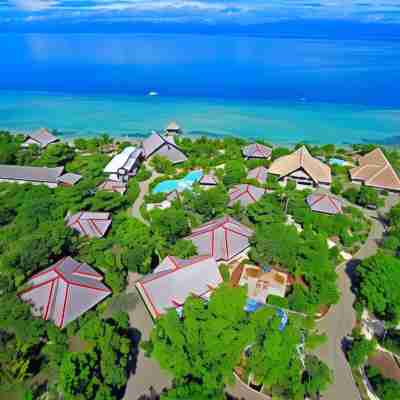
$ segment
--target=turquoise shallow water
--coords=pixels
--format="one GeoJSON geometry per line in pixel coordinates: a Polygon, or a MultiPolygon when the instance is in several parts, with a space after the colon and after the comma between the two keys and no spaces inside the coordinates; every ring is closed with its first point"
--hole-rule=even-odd
{"type": "Polygon", "coordinates": [[[161,129],[171,120],[177,120],[187,133],[206,133],[212,135],[234,135],[246,138],[261,138],[274,143],[292,143],[303,141],[314,143],[356,143],[365,141],[380,142],[391,144],[398,142],[400,135],[400,109],[369,106],[335,104],[301,101],[295,102],[229,99],[152,96],[90,95],[13,91],[0,91],[0,128],[16,131],[28,131],[44,126],[58,130],[64,137],[90,136],[105,132],[117,137],[126,137],[144,136],[154,129],[161,129]]]}

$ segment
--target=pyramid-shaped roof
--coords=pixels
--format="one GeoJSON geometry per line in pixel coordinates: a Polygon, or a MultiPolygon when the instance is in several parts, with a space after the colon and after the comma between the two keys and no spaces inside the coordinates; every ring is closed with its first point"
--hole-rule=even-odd
{"type": "Polygon", "coordinates": [[[52,320],[58,327],[63,328],[70,322],[74,320],[101,301],[106,297],[111,294],[111,290],[102,283],[102,275],[97,272],[87,264],[78,262],[70,257],[67,257],[62,259],[49,268],[31,277],[27,283],[28,287],[19,294],[21,299],[32,304],[32,312],[46,320],[52,320]]]}
{"type": "Polygon", "coordinates": [[[248,179],[254,179],[258,181],[259,183],[264,184],[267,180],[268,173],[268,169],[266,167],[262,166],[254,168],[250,171],[249,172],[247,176],[248,179]]]}
{"type": "Polygon", "coordinates": [[[155,318],[173,308],[177,308],[183,305],[189,296],[193,295],[205,298],[217,287],[221,284],[223,280],[220,274],[216,260],[212,257],[208,256],[198,256],[185,260],[180,259],[176,257],[168,256],[161,263],[154,271],[154,273],[143,278],[136,285],[153,317],[155,318]]]}
{"type": "Polygon", "coordinates": [[[242,150],[244,157],[249,158],[259,158],[266,159],[270,158],[272,153],[272,149],[264,145],[257,143],[253,143],[244,147],[242,150]]]}
{"type": "Polygon", "coordinates": [[[59,140],[59,139],[55,136],[46,128],[42,128],[28,135],[28,140],[24,143],[29,144],[38,144],[40,147],[45,148],[46,146],[59,140]]]}
{"type": "Polygon", "coordinates": [[[352,179],[362,181],[367,186],[396,191],[400,191],[400,179],[380,148],[376,148],[359,159],[359,165],[350,170],[350,175],[352,179]]]}
{"type": "Polygon", "coordinates": [[[307,202],[310,207],[312,211],[324,213],[329,214],[337,214],[342,213],[342,202],[335,197],[327,194],[321,193],[313,193],[307,197],[307,202]]]}
{"type": "Polygon", "coordinates": [[[209,186],[217,185],[218,183],[217,177],[212,173],[208,173],[210,174],[203,175],[199,182],[202,185],[211,185],[209,186]]]}
{"type": "Polygon", "coordinates": [[[331,176],[331,168],[316,158],[312,157],[308,150],[304,145],[289,155],[284,156],[277,159],[272,163],[269,169],[269,173],[283,177],[291,174],[299,170],[304,172],[317,184],[323,183],[330,184],[332,179],[331,176]]]}
{"type": "Polygon", "coordinates": [[[253,234],[253,231],[249,228],[228,216],[225,216],[221,218],[213,220],[195,229],[193,229],[191,234],[185,239],[192,241],[197,248],[198,254],[203,255],[212,255],[217,261],[220,260],[228,261],[249,247],[249,240],[253,234]]]}
{"type": "Polygon", "coordinates": [[[230,200],[228,205],[231,206],[238,202],[244,207],[245,207],[258,201],[265,194],[266,190],[252,185],[246,184],[240,184],[233,187],[229,192],[229,196],[230,200]]]}
{"type": "Polygon", "coordinates": [[[79,232],[81,236],[87,236],[91,238],[95,237],[100,238],[104,236],[111,224],[111,220],[110,213],[106,212],[86,212],[82,211],[67,217],[67,226],[79,232]]]}

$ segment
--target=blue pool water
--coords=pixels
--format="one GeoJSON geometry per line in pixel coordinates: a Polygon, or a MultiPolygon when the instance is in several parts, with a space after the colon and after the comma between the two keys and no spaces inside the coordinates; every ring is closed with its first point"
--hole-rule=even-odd
{"type": "Polygon", "coordinates": [[[337,165],[342,166],[346,164],[346,161],[341,159],[336,158],[332,158],[329,160],[329,164],[333,165],[337,165]]]}
{"type": "Polygon", "coordinates": [[[190,188],[195,183],[199,181],[203,175],[202,171],[196,170],[197,171],[192,171],[187,174],[184,178],[177,180],[167,180],[160,183],[153,189],[153,193],[168,193],[174,190],[181,192],[190,188]]]}

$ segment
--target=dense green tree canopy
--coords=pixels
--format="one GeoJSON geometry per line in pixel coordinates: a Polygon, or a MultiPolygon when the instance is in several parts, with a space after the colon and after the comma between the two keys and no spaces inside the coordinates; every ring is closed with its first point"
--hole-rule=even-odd
{"type": "Polygon", "coordinates": [[[175,377],[175,393],[196,393],[199,389],[197,385],[201,384],[201,392],[204,399],[213,399],[222,398],[224,385],[233,381],[232,369],[239,361],[241,352],[250,339],[246,322],[246,316],[243,310],[245,299],[245,289],[234,289],[224,286],[216,291],[206,307],[201,299],[189,298],[184,307],[184,319],[180,320],[176,312],[172,310],[158,321],[151,335],[151,342],[153,347],[152,356],[157,359],[161,367],[166,370],[175,377]],[[229,308],[230,313],[225,312],[229,308]]]}
{"type": "Polygon", "coordinates": [[[397,284],[400,279],[400,262],[398,258],[380,253],[363,261],[357,268],[358,282],[358,287],[357,292],[360,299],[370,311],[383,319],[398,323],[400,319],[400,292],[397,284]]]}

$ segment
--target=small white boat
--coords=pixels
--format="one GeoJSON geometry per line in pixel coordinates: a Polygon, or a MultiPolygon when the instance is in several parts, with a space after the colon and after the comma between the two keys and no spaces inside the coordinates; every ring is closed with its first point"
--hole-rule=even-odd
{"type": "Polygon", "coordinates": [[[150,91],[148,94],[148,96],[158,96],[158,92],[154,91],[150,91]]]}

